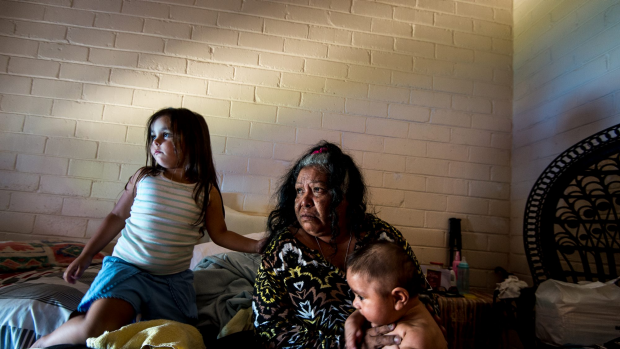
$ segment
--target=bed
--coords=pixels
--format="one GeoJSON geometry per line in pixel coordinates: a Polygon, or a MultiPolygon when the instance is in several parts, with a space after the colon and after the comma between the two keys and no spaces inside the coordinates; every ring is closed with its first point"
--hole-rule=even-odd
{"type": "MultiPolygon", "coordinates": [[[[82,250],[84,243],[69,241],[14,241],[0,243],[0,348],[27,348],[40,337],[52,331],[66,321],[74,310],[99,271],[105,254],[101,252],[93,259],[93,263],[84,273],[80,280],[73,285],[65,282],[62,277],[65,268],[82,250]]],[[[260,259],[259,255],[233,252],[206,241],[195,246],[191,266],[194,272],[199,318],[197,326],[206,341],[214,340],[239,310],[250,307],[253,282],[260,259]]],[[[229,229],[255,239],[261,238],[266,225],[266,217],[250,215],[226,208],[226,222],[229,229]]]]}

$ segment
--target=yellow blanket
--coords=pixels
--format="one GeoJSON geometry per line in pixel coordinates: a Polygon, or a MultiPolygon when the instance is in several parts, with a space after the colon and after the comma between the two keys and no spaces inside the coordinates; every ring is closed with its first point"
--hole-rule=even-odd
{"type": "Polygon", "coordinates": [[[254,329],[252,318],[253,313],[251,308],[245,308],[238,311],[236,315],[222,328],[217,338],[222,338],[231,334],[236,333],[241,331],[250,330],[254,329]]]}
{"type": "Polygon", "coordinates": [[[103,349],[134,349],[161,348],[184,349],[205,349],[202,337],[198,330],[193,326],[169,320],[153,320],[135,323],[125,326],[115,331],[103,333],[100,337],[86,339],[88,348],[103,349]]]}

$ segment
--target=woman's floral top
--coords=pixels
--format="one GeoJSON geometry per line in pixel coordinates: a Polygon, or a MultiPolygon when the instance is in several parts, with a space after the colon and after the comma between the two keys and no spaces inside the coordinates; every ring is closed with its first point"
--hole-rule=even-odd
{"type": "MultiPolygon", "coordinates": [[[[319,252],[308,247],[296,240],[290,230],[280,232],[275,240],[267,247],[255,282],[253,302],[254,324],[257,338],[265,347],[284,348],[343,348],[345,344],[344,333],[345,321],[355,309],[352,304],[355,297],[345,280],[345,270],[341,270],[329,263],[319,252]]],[[[373,215],[367,215],[365,225],[367,233],[355,244],[355,250],[376,240],[389,240],[401,245],[414,260],[419,270],[419,265],[410,246],[398,230],[373,215]]]]}

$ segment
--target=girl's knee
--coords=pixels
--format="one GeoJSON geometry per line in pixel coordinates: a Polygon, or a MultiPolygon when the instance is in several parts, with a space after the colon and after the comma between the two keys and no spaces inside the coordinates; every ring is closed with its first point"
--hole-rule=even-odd
{"type": "Polygon", "coordinates": [[[82,322],[80,328],[81,333],[83,333],[85,337],[84,342],[87,338],[98,337],[107,331],[115,331],[128,324],[132,322],[130,321],[125,322],[118,319],[101,318],[97,319],[93,317],[82,322]]]}
{"type": "Polygon", "coordinates": [[[136,315],[133,307],[129,302],[119,299],[111,298],[97,299],[91,306],[86,315],[82,324],[82,328],[84,332],[89,337],[97,337],[107,331],[114,331],[132,322],[136,315]]]}

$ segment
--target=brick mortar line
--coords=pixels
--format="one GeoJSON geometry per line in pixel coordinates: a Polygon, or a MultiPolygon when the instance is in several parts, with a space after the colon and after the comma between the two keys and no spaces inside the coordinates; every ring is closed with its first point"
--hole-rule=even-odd
{"type": "MultiPolygon", "coordinates": [[[[309,27],[315,27],[343,31],[353,34],[358,33],[373,35],[389,38],[399,38],[431,43],[435,42],[415,37],[415,26],[419,26],[449,31],[453,34],[458,33],[470,34],[487,38],[512,41],[513,37],[493,36],[483,33],[477,32],[473,30],[469,31],[460,30],[456,28],[442,27],[431,25],[409,22],[400,21],[396,19],[385,19],[401,23],[406,23],[412,26],[412,36],[400,36],[396,34],[385,34],[374,31],[364,31],[355,29],[332,26],[328,26],[314,23],[298,22],[286,19],[274,19],[286,23],[305,25],[309,27]]],[[[326,43],[323,41],[318,41],[305,37],[283,36],[264,32],[264,26],[260,31],[256,31],[239,28],[205,24],[200,24],[189,22],[183,22],[168,18],[169,19],[143,17],[131,14],[113,13],[132,17],[138,19],[146,19],[162,21],[173,23],[187,24],[191,27],[190,36],[192,35],[196,27],[228,30],[243,33],[261,34],[272,37],[305,40],[316,43],[326,43]]],[[[151,37],[182,40],[196,40],[191,38],[177,38],[164,36],[154,33],[144,32],[144,26],[141,32],[129,31],[117,29],[112,29],[94,26],[82,26],[71,23],[62,23],[43,20],[23,18],[16,18],[0,16],[8,20],[19,21],[30,23],[39,23],[64,27],[68,29],[73,28],[96,30],[107,32],[145,35],[151,37]]],[[[224,12],[232,14],[259,18],[264,20],[265,17],[254,15],[248,15],[237,12],[224,12]]],[[[472,19],[472,21],[479,21],[506,26],[507,28],[513,28],[509,25],[478,19],[472,19]]],[[[464,18],[469,18],[471,17],[462,16],[451,14],[451,15],[464,18]]],[[[375,17],[364,17],[372,19],[384,19],[375,17]]],[[[84,10],[88,12],[96,12],[93,10],[84,10]]]]}
{"type": "MultiPolygon", "coordinates": [[[[208,44],[208,42],[190,38],[182,38],[162,36],[155,33],[128,31],[90,26],[92,27],[81,26],[74,24],[66,24],[54,22],[4,17],[9,20],[31,23],[39,23],[53,25],[69,29],[74,28],[135,35],[140,35],[171,40],[177,40],[208,44]]],[[[372,48],[362,46],[346,45],[315,40],[306,37],[286,36],[282,36],[261,31],[253,31],[237,28],[215,26],[203,25],[192,25],[192,35],[196,26],[208,28],[227,30],[232,32],[258,34],[273,37],[285,39],[305,40],[314,43],[346,47],[368,49],[372,48]]],[[[444,45],[450,47],[448,44],[440,43],[410,36],[399,36],[396,34],[386,34],[374,32],[355,31],[352,29],[340,29],[340,27],[330,27],[313,24],[312,26],[329,29],[339,30],[352,33],[361,33],[369,35],[381,36],[386,38],[405,39],[427,43],[444,45]]],[[[431,26],[420,24],[411,24],[414,25],[421,25],[426,27],[451,31],[461,33],[475,35],[487,38],[508,41],[513,41],[509,38],[490,36],[476,32],[460,31],[453,28],[431,26]]],[[[512,55],[491,50],[492,51],[482,51],[504,55],[512,55]]],[[[453,46],[457,48],[474,50],[476,49],[457,46],[453,46]]],[[[45,39],[15,36],[19,38],[36,39],[45,40],[45,39]]],[[[404,52],[402,51],[393,50],[391,51],[380,51],[383,52],[404,52]]],[[[71,43],[66,39],[60,39],[64,43],[71,43]]],[[[285,23],[296,23],[290,21],[282,20],[285,23]]],[[[145,17],[135,17],[143,19],[145,17]]],[[[47,42],[56,42],[47,40],[47,42]]],[[[234,48],[239,46],[230,46],[234,48]]],[[[272,51],[276,53],[281,51],[272,51]]]]}
{"type": "MultiPolygon", "coordinates": [[[[216,79],[194,75],[187,73],[171,73],[163,71],[153,70],[149,70],[145,68],[120,66],[111,66],[101,65],[89,62],[79,61],[68,61],[45,58],[38,58],[4,55],[8,57],[14,57],[25,58],[49,62],[59,63],[59,75],[63,65],[78,65],[88,67],[97,67],[110,69],[110,75],[114,70],[147,73],[155,76],[162,75],[160,76],[182,77],[192,79],[235,84],[251,86],[263,88],[268,88],[305,93],[321,94],[332,95],[325,92],[303,90],[286,87],[267,85],[257,85],[246,82],[233,79],[229,80],[216,79]]],[[[486,98],[495,101],[502,101],[493,97],[481,95],[469,94],[439,90],[409,87],[391,84],[380,84],[373,82],[361,81],[349,78],[332,77],[321,75],[313,75],[308,73],[298,72],[293,72],[271,69],[260,66],[244,66],[240,65],[232,68],[244,68],[257,70],[263,72],[276,72],[282,74],[288,74],[314,77],[348,83],[354,83],[365,84],[369,86],[387,87],[406,90],[425,91],[473,97],[486,98]]],[[[139,86],[133,86],[114,84],[110,81],[111,74],[106,82],[102,82],[78,80],[72,80],[64,78],[34,75],[29,75],[6,72],[0,72],[0,75],[26,77],[26,78],[73,82],[77,83],[99,85],[111,87],[128,88],[146,90],[160,91],[164,92],[167,90],[156,89],[139,86]]],[[[451,76],[438,76],[440,78],[452,79],[467,82],[473,82],[473,86],[481,84],[496,86],[506,87],[507,85],[485,80],[474,80],[451,76]]],[[[427,77],[435,78],[436,76],[413,71],[413,74],[421,75],[427,77]]],[[[221,63],[203,62],[217,65],[228,66],[227,64],[221,63]]],[[[400,71],[384,69],[391,74],[400,71]]],[[[347,98],[361,98],[359,97],[344,97],[347,98]]],[[[162,57],[171,57],[167,56],[162,55],[162,57]]],[[[196,60],[189,59],[191,62],[196,60]]]]}
{"type": "MultiPolygon", "coordinates": [[[[177,92],[173,90],[116,84],[109,81],[104,82],[86,81],[52,77],[20,74],[0,72],[0,76],[20,77],[32,79],[34,84],[34,79],[50,81],[66,82],[92,86],[99,86],[137,91],[145,91],[194,97],[207,97],[213,99],[219,99],[221,98],[207,94],[208,88],[208,84],[204,95],[187,92],[177,92]]],[[[258,85],[236,80],[219,80],[200,77],[184,74],[176,74],[163,72],[153,73],[155,71],[122,68],[132,72],[148,72],[154,75],[164,75],[174,77],[176,76],[209,82],[214,82],[233,85],[248,86],[263,89],[271,89],[279,91],[283,91],[298,92],[303,95],[321,95],[333,97],[333,94],[326,92],[299,90],[288,87],[284,87],[267,85],[258,85]]],[[[384,85],[353,80],[319,76],[315,76],[328,80],[332,80],[340,82],[365,84],[369,87],[385,87],[413,92],[417,91],[444,94],[451,96],[461,96],[485,99],[492,102],[508,101],[507,100],[479,94],[474,94],[473,90],[471,94],[432,89],[431,90],[420,88],[403,87],[396,85],[384,85]]],[[[377,101],[392,104],[411,106],[433,109],[447,109],[445,108],[418,104],[404,103],[373,98],[366,96],[343,96],[340,98],[368,101],[377,101]]],[[[30,96],[44,98],[50,98],[62,100],[72,100],[60,97],[51,97],[34,95],[31,93],[23,96],[30,96]]],[[[103,67],[108,67],[103,66],[62,61],[57,62],[81,65],[103,67]]],[[[461,111],[467,113],[489,115],[494,116],[493,112],[487,113],[461,111]]],[[[487,82],[478,82],[486,85],[497,86],[506,86],[499,84],[495,84],[487,82]]],[[[450,77],[447,78],[462,81],[471,81],[450,77]]],[[[260,103],[265,105],[282,106],[279,104],[274,104],[260,103]]],[[[7,95],[20,95],[22,94],[7,93],[7,95]]],[[[79,99],[88,103],[90,101],[79,99]]],[[[477,85],[474,80],[474,87],[477,85]]],[[[295,108],[292,105],[287,107],[295,108]]],[[[244,100],[237,100],[248,102],[244,100]]]]}
{"type": "MultiPolygon", "coordinates": [[[[608,75],[614,72],[620,72],[620,65],[610,70],[608,66],[603,73],[596,76],[589,76],[587,80],[581,80],[579,84],[559,94],[552,95],[551,98],[547,97],[543,100],[539,100],[535,105],[528,106],[515,112],[513,117],[516,118],[526,113],[534,111],[538,108],[552,103],[564,97],[572,95],[579,95],[579,90],[589,84],[600,80],[600,78],[608,75]]],[[[554,119],[555,116],[559,116],[571,110],[592,102],[592,100],[588,100],[582,104],[560,112],[556,114],[546,116],[543,120],[527,127],[528,128],[542,123],[554,119]]],[[[536,90],[530,90],[532,91],[518,100],[513,101],[513,110],[514,112],[516,102],[530,96],[536,96],[536,90]]],[[[603,96],[598,97],[597,99],[608,95],[617,93],[616,89],[603,96]]],[[[563,76],[579,70],[580,69],[574,69],[569,72],[561,75],[563,76]]],[[[553,82],[548,82],[540,86],[553,85],[553,82]]],[[[515,131],[525,130],[523,128],[515,131]]]]}
{"type": "MultiPolygon", "coordinates": [[[[82,95],[86,86],[103,87],[123,89],[132,91],[132,100],[135,93],[141,91],[163,94],[211,99],[242,103],[254,103],[253,101],[247,100],[230,100],[207,94],[208,88],[205,90],[205,95],[200,95],[187,92],[176,92],[171,90],[153,89],[141,87],[127,87],[120,85],[110,85],[99,83],[85,82],[81,82],[40,77],[33,77],[39,79],[44,80],[75,83],[82,84],[82,95]]],[[[390,105],[398,105],[425,108],[432,110],[447,110],[474,115],[485,115],[494,118],[499,118],[491,112],[485,113],[449,108],[436,107],[407,103],[401,103],[394,101],[384,100],[368,97],[343,97],[338,97],[344,100],[350,99],[374,102],[381,102],[390,105]]],[[[121,104],[110,102],[106,102],[94,101],[86,99],[74,99],[63,97],[34,95],[31,91],[29,94],[9,93],[4,93],[1,95],[10,96],[17,96],[51,100],[52,101],[66,101],[82,103],[127,107],[134,107],[141,109],[150,109],[132,104],[121,104]]],[[[304,95],[315,95],[320,96],[333,97],[333,95],[326,93],[281,89],[270,87],[265,87],[272,89],[285,91],[300,92],[302,99],[304,95]]],[[[258,103],[261,105],[287,108],[311,111],[320,111],[313,109],[308,109],[304,108],[299,105],[289,105],[262,103],[258,103]]],[[[392,118],[380,117],[348,113],[346,111],[342,114],[361,116],[365,117],[405,122],[412,122],[414,121],[392,118]]],[[[460,96],[477,98],[481,98],[490,101],[504,101],[481,96],[466,95],[454,93],[445,93],[451,96],[460,96]]],[[[250,86],[256,88],[261,88],[259,86],[242,83],[225,81],[233,85],[250,86]]],[[[427,124],[439,126],[447,126],[466,129],[476,129],[469,127],[461,127],[454,125],[450,125],[434,124],[429,122],[427,124]]],[[[496,130],[477,129],[480,130],[506,133],[502,131],[496,130]]],[[[341,113],[337,111],[322,110],[322,112],[332,112],[341,113]]],[[[7,75],[8,76],[22,76],[20,75],[7,75]]],[[[29,78],[34,78],[29,76],[23,76],[29,78]]],[[[50,114],[44,114],[46,115],[55,116],[50,114]]]]}
{"type": "MultiPolygon", "coordinates": [[[[236,11],[232,10],[194,5],[181,4],[172,2],[152,1],[148,0],[144,2],[156,3],[168,6],[169,8],[174,7],[194,9],[202,9],[208,11],[212,11],[258,17],[279,20],[286,20],[286,18],[272,17],[262,17],[256,14],[243,12],[242,8],[236,11]]],[[[379,17],[374,17],[364,14],[356,13],[352,12],[353,4],[348,11],[330,9],[314,6],[298,4],[291,4],[274,1],[269,1],[270,3],[281,4],[285,7],[291,7],[312,9],[327,12],[334,12],[349,15],[373,19],[379,17]]],[[[415,10],[433,13],[447,14],[460,17],[463,16],[455,12],[446,12],[435,9],[426,8],[414,6],[414,7],[396,5],[387,3],[377,2],[383,4],[392,8],[392,13],[398,8],[409,10],[415,10]]],[[[116,14],[134,17],[138,16],[130,13],[122,12],[122,5],[120,12],[109,12],[102,10],[83,8],[71,7],[67,7],[54,4],[43,4],[47,7],[51,7],[81,11],[110,14],[116,14]]],[[[474,4],[478,6],[495,10],[501,10],[514,12],[513,8],[507,8],[499,6],[495,6],[484,4],[474,4]]],[[[491,21],[480,18],[473,18],[476,20],[480,20],[492,23],[511,25],[500,21],[491,21]]],[[[455,1],[455,4],[461,3],[468,4],[472,4],[467,1],[455,1]]],[[[165,20],[170,20],[171,18],[161,19],[163,18],[153,17],[154,19],[165,20]]],[[[40,3],[34,2],[27,2],[33,5],[41,5],[40,3]]],[[[392,18],[385,18],[389,20],[396,20],[392,14],[392,18]]],[[[401,22],[415,24],[415,22],[409,22],[403,21],[401,22]]],[[[138,17],[142,19],[147,17],[138,17]]],[[[170,17],[170,12],[167,13],[170,17]]]]}
{"type": "MultiPolygon", "coordinates": [[[[571,32],[565,35],[561,39],[568,37],[572,32],[580,31],[579,29],[587,25],[587,23],[594,19],[598,16],[605,13],[605,11],[596,14],[590,17],[586,20],[579,21],[578,23],[579,25],[573,28],[571,26],[571,32]]],[[[602,30],[596,31],[598,32],[592,34],[590,38],[595,38],[603,32],[611,30],[620,24],[620,18],[614,25],[610,26],[604,26],[602,30]]],[[[569,52],[565,52],[562,56],[557,57],[553,60],[557,61],[564,57],[569,55],[583,45],[588,44],[589,40],[586,40],[580,43],[579,43],[577,47],[569,52]]],[[[544,50],[539,52],[530,52],[529,57],[531,58],[526,61],[524,61],[522,65],[513,69],[516,71],[519,69],[529,61],[534,58],[540,55],[544,50]]],[[[546,47],[545,50],[551,51],[558,41],[552,43],[550,47],[546,47]]],[[[542,70],[542,68],[538,70],[531,73],[530,76],[534,75],[542,70]]],[[[519,51],[514,50],[515,55],[519,53],[519,51]]],[[[539,35],[534,37],[540,38],[543,35],[539,35]]],[[[550,27],[546,32],[553,30],[550,27]]],[[[534,27],[534,22],[530,27],[534,27]]],[[[515,43],[517,38],[515,36],[515,43]]]]}
{"type": "MultiPolygon", "coordinates": [[[[60,120],[70,120],[78,122],[97,123],[127,127],[144,128],[141,125],[112,122],[103,119],[99,120],[83,119],[64,117],[60,115],[41,115],[23,112],[11,112],[0,110],[0,112],[26,116],[43,117],[60,120]]],[[[510,134],[510,132],[456,126],[428,123],[423,123],[399,119],[368,116],[344,112],[343,115],[359,116],[364,118],[381,119],[389,120],[397,122],[405,122],[411,125],[417,125],[421,124],[447,128],[448,129],[456,129],[482,131],[492,134],[510,134]]],[[[392,139],[415,140],[424,141],[428,143],[463,145],[476,148],[504,150],[506,149],[496,147],[488,146],[436,141],[410,138],[390,137],[364,132],[364,133],[352,131],[339,131],[350,134],[363,135],[381,137],[384,139],[392,139]]],[[[227,120],[238,120],[261,124],[291,127],[295,129],[322,130],[333,130],[328,128],[303,127],[291,126],[287,124],[263,122],[249,119],[235,118],[229,117],[208,115],[210,117],[227,120]]],[[[40,97],[31,95],[3,94],[9,96],[11,95],[41,98],[64,101],[79,102],[74,100],[57,98],[40,97]]],[[[296,108],[286,106],[287,108],[298,110],[308,110],[312,111],[312,109],[296,108]]],[[[94,104],[106,106],[111,104],[108,103],[90,102],[94,104]]],[[[244,139],[239,137],[226,136],[231,138],[244,139]]],[[[34,135],[38,134],[29,134],[22,131],[21,134],[34,135]]],[[[0,131],[8,133],[16,133],[14,132],[0,131]]],[[[56,138],[69,138],[67,137],[53,137],[56,138]]],[[[107,142],[111,144],[116,142],[107,142]]],[[[118,105],[123,107],[125,105],[118,105]]]]}
{"type": "MultiPolygon", "coordinates": [[[[70,46],[113,51],[128,52],[140,54],[147,54],[171,58],[186,59],[192,61],[227,65],[231,63],[221,63],[212,59],[200,59],[196,57],[187,56],[183,56],[166,52],[169,40],[183,41],[191,43],[203,44],[210,47],[244,50],[255,52],[260,55],[261,53],[276,54],[284,56],[323,61],[364,67],[379,68],[384,67],[379,65],[374,65],[370,62],[364,65],[350,61],[335,60],[327,57],[311,57],[293,54],[282,51],[270,51],[252,47],[240,46],[232,46],[186,39],[158,37],[164,40],[164,52],[144,51],[139,51],[115,47],[101,46],[90,46],[79,43],[73,43],[64,38],[65,41],[51,41],[39,38],[11,35],[0,33],[0,37],[4,37],[25,40],[42,43],[66,45],[70,46]]],[[[366,47],[346,46],[335,44],[327,43],[326,47],[341,47],[364,50],[367,50],[371,57],[373,53],[400,55],[400,56],[411,57],[414,61],[416,58],[456,64],[467,64],[478,65],[482,67],[488,67],[488,63],[479,63],[475,61],[475,53],[478,52],[485,54],[490,54],[500,56],[509,57],[511,56],[493,51],[484,51],[476,49],[431,42],[431,44],[444,46],[448,48],[470,51],[474,53],[474,62],[466,61],[456,62],[435,57],[415,56],[405,51],[384,51],[366,47]]],[[[392,68],[391,71],[410,72],[415,72],[415,70],[400,70],[392,68]]],[[[496,66],[492,66],[493,70],[507,71],[496,66]]],[[[246,65],[234,62],[240,66],[257,67],[253,65],[246,65]]],[[[135,33],[134,35],[149,35],[142,33],[135,33]]],[[[423,73],[417,73],[423,75],[428,75],[423,73]]],[[[324,42],[317,42],[324,44],[324,42]]],[[[24,57],[33,58],[29,56],[24,57]]]]}

